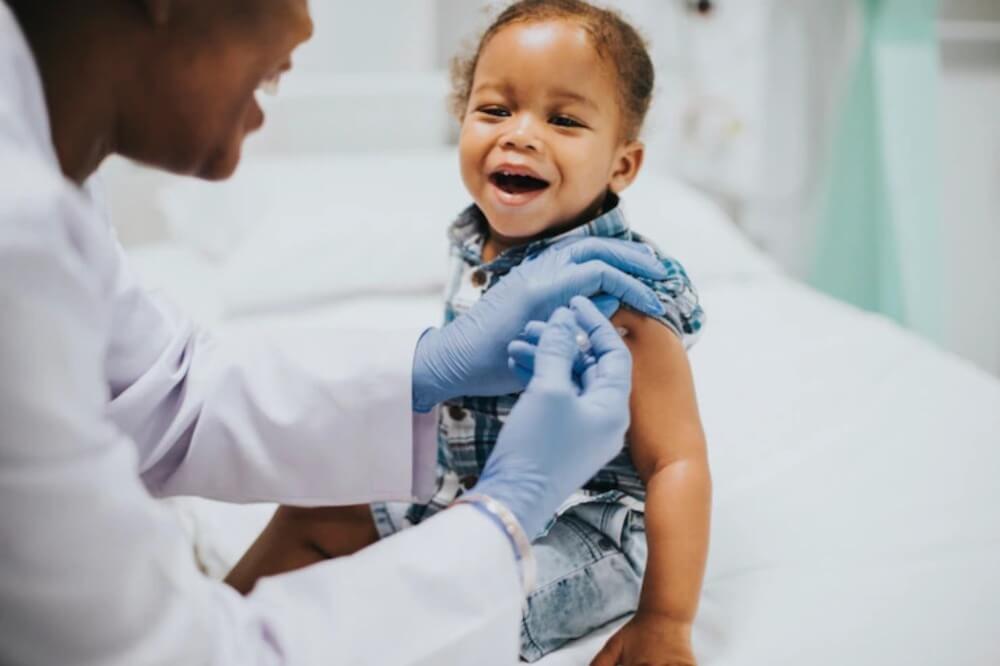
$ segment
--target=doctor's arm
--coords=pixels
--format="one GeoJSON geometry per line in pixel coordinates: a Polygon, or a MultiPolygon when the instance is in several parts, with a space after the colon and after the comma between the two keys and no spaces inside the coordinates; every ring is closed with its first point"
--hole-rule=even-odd
{"type": "Polygon", "coordinates": [[[156,495],[190,494],[231,501],[275,501],[297,506],[343,505],[419,497],[432,485],[436,443],[435,420],[428,411],[438,402],[460,395],[499,395],[522,389],[525,384],[507,368],[507,346],[531,319],[544,319],[575,296],[605,292],[643,312],[663,311],[653,292],[629,274],[650,278],[663,277],[666,269],[643,248],[633,243],[592,238],[556,247],[510,272],[471,311],[441,329],[381,331],[284,328],[280,346],[261,339],[244,344],[198,332],[186,319],[142,290],[118,248],[114,286],[113,339],[107,362],[112,391],[110,417],[137,445],[143,482],[156,495]]]}
{"type": "MultiPolygon", "coordinates": [[[[455,663],[471,655],[475,663],[513,663],[522,592],[508,537],[474,507],[459,507],[359,554],[265,581],[245,599],[223,584],[205,579],[195,568],[188,545],[169,512],[152,500],[135,475],[138,461],[133,443],[106,416],[107,391],[102,370],[108,312],[90,273],[69,255],[53,256],[39,247],[4,255],[0,267],[0,303],[6,316],[0,342],[0,406],[4,432],[0,477],[0,550],[1,662],[27,664],[204,664],[455,663]]],[[[613,354],[625,387],[602,386],[589,404],[564,386],[540,385],[512,434],[538,432],[539,421],[558,403],[575,419],[581,439],[550,443],[551,454],[563,457],[570,442],[588,442],[577,469],[543,487],[511,484],[512,477],[546,478],[548,469],[523,436],[498,442],[501,458],[481,483],[533,529],[557,504],[552,493],[566,493],[598,465],[627,424],[627,352],[613,354]]]]}
{"type": "Polygon", "coordinates": [[[4,314],[0,338],[0,420],[3,425],[0,473],[0,590],[0,664],[210,664],[216,665],[368,663],[433,663],[439,654],[448,659],[450,647],[489,646],[504,657],[483,663],[512,663],[521,593],[511,549],[503,533],[471,507],[452,510],[431,525],[359,555],[268,582],[247,599],[197,571],[188,543],[169,511],[151,499],[136,475],[138,461],[134,445],[106,416],[107,390],[102,369],[108,311],[91,274],[68,254],[55,254],[30,242],[29,247],[0,248],[0,308],[4,314]],[[448,547],[463,535],[463,548],[448,547]]]}

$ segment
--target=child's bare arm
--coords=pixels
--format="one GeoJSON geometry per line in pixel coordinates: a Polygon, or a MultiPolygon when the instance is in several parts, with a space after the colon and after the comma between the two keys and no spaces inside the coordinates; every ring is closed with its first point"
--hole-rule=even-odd
{"type": "Polygon", "coordinates": [[[283,506],[278,508],[268,525],[247,552],[226,577],[226,582],[244,595],[249,593],[260,578],[290,571],[331,558],[352,554],[377,540],[378,536],[368,505],[337,507],[301,508],[283,506]]]}
{"type": "Polygon", "coordinates": [[[694,663],[690,650],[690,629],[697,610],[708,547],[711,500],[711,484],[705,440],[698,411],[691,372],[685,350],[677,336],[660,323],[624,308],[613,317],[616,325],[628,329],[627,341],[634,359],[630,438],[632,459],[647,488],[645,521],[649,554],[638,611],[635,619],[613,638],[601,656],[613,651],[622,664],[643,663],[646,655],[661,660],[667,653],[679,664],[694,663]]]}

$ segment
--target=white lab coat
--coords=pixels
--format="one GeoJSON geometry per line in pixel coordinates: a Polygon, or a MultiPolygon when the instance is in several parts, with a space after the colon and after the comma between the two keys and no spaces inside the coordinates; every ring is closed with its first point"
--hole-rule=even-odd
{"type": "Polygon", "coordinates": [[[151,496],[191,494],[233,501],[267,500],[306,505],[354,503],[415,496],[431,479],[434,456],[433,423],[409,410],[413,337],[319,338],[290,353],[263,349],[244,364],[138,286],[107,223],[91,196],[62,177],[49,135],[47,110],[34,60],[7,5],[0,3],[0,480],[0,664],[144,664],[515,664],[521,596],[513,553],[503,533],[474,508],[461,507],[355,555],[264,581],[246,598],[200,574],[174,518],[151,496]]]}

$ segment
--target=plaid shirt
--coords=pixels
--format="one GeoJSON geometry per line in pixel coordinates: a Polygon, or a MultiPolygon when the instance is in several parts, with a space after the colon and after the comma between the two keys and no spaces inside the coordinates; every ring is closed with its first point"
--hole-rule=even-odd
{"type": "MultiPolygon", "coordinates": [[[[608,211],[592,221],[553,238],[544,239],[506,251],[490,262],[483,262],[482,253],[488,227],[480,210],[474,204],[462,212],[450,228],[452,271],[446,291],[445,321],[449,322],[466,311],[508,272],[523,261],[538,254],[554,242],[567,238],[590,236],[638,241],[653,249],[669,272],[664,280],[642,280],[657,293],[667,312],[656,318],[680,336],[686,348],[694,344],[702,328],[704,317],[697,295],[683,267],[629,228],[617,198],[611,194],[608,211]]],[[[408,518],[415,523],[449,505],[458,494],[475,484],[496,441],[502,426],[520,394],[496,397],[464,397],[446,402],[442,407],[439,425],[439,460],[441,479],[438,492],[429,504],[411,507],[408,518]]],[[[644,502],[645,488],[632,463],[627,440],[620,454],[587,483],[583,490],[590,496],[616,490],[644,502]]]]}

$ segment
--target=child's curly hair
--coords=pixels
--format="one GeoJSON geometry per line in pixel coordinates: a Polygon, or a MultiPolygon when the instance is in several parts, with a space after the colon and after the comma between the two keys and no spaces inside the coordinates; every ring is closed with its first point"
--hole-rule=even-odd
{"type": "Polygon", "coordinates": [[[614,66],[617,74],[621,108],[623,112],[623,135],[628,140],[637,138],[651,102],[655,79],[654,68],[643,39],[634,28],[615,11],[597,7],[583,0],[519,0],[506,8],[483,33],[474,52],[469,56],[459,56],[452,62],[452,77],[453,91],[451,97],[452,112],[460,122],[464,118],[479,58],[486,45],[501,29],[512,24],[538,22],[556,19],[564,19],[577,22],[587,31],[598,54],[614,66]]]}

